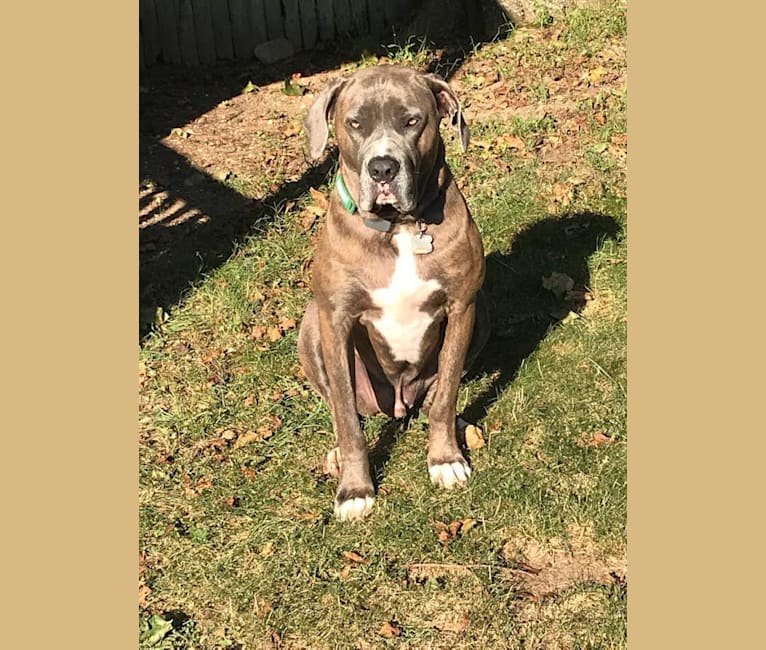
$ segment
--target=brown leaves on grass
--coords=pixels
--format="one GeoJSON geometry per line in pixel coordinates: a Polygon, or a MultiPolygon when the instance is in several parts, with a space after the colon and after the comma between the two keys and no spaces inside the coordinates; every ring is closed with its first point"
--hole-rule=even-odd
{"type": "Polygon", "coordinates": [[[252,326],[249,337],[253,340],[260,340],[267,339],[272,342],[280,340],[287,332],[296,328],[297,324],[295,319],[286,317],[281,319],[277,326],[268,327],[258,324],[252,326]]]}
{"type": "Polygon", "coordinates": [[[438,521],[432,523],[437,532],[437,537],[444,547],[465,534],[479,523],[473,517],[468,517],[461,520],[452,521],[448,524],[438,521]]]}
{"type": "Polygon", "coordinates": [[[250,444],[268,439],[278,430],[282,423],[281,417],[274,415],[270,419],[255,430],[244,430],[228,427],[220,427],[215,430],[216,437],[204,440],[197,444],[196,452],[198,453],[203,450],[210,449],[217,453],[222,454],[227,448],[238,449],[250,444]]]}
{"type": "Polygon", "coordinates": [[[590,447],[601,446],[610,444],[614,442],[614,438],[608,435],[601,431],[596,431],[598,432],[593,433],[591,437],[584,441],[584,445],[590,447]]]}
{"type": "Polygon", "coordinates": [[[467,448],[472,450],[481,448],[486,445],[482,429],[474,425],[470,424],[465,427],[465,439],[467,448]]]}
{"type": "Polygon", "coordinates": [[[379,635],[389,639],[394,638],[401,636],[402,631],[395,621],[385,621],[381,627],[378,631],[379,635]]]}

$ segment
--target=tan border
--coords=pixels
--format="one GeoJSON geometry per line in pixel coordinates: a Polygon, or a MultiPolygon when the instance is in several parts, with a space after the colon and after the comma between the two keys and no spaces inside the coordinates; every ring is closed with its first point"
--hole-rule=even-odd
{"type": "Polygon", "coordinates": [[[7,648],[137,648],[137,471],[136,412],[137,234],[135,222],[138,112],[137,3],[86,3],[8,4],[3,15],[3,156],[5,163],[3,195],[3,452],[3,591],[5,607],[2,645],[7,648]]]}
{"type": "Polygon", "coordinates": [[[631,648],[750,648],[762,645],[763,537],[754,530],[763,518],[763,418],[753,412],[762,404],[764,382],[756,348],[763,348],[759,315],[764,213],[762,196],[746,206],[744,191],[763,191],[763,147],[756,143],[762,129],[762,103],[751,96],[763,87],[763,9],[756,4],[651,3],[631,0],[629,11],[629,314],[629,642],[631,648]],[[757,438],[762,453],[750,447],[757,438]]]}

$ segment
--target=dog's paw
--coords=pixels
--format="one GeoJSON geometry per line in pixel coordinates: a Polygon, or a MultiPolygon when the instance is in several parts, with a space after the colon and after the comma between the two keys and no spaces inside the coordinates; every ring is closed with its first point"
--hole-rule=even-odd
{"type": "Polygon", "coordinates": [[[340,476],[342,464],[342,460],[340,448],[336,446],[329,450],[324,461],[324,473],[336,478],[340,476]]]}
{"type": "Polygon", "coordinates": [[[461,459],[456,461],[440,463],[429,464],[429,473],[432,483],[438,487],[446,489],[451,489],[457,486],[464,487],[466,484],[471,474],[471,470],[465,460],[461,459]]]}
{"type": "Polygon", "coordinates": [[[337,519],[342,522],[351,521],[357,521],[362,519],[371,512],[374,502],[374,496],[362,496],[360,497],[352,497],[344,499],[340,499],[336,498],[335,502],[334,513],[337,519]]]}

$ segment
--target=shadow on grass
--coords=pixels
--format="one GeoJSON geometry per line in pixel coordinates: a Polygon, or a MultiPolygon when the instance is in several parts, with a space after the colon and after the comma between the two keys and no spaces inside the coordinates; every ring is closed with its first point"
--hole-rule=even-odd
{"type": "Polygon", "coordinates": [[[587,212],[557,217],[548,217],[529,226],[513,238],[509,253],[494,252],[487,255],[484,287],[490,307],[492,331],[487,344],[467,376],[468,381],[484,374],[495,375],[492,385],[463,410],[462,417],[469,422],[476,422],[484,416],[490,406],[514,379],[525,360],[569,311],[580,313],[586,305],[585,301],[566,301],[543,288],[541,278],[555,272],[565,274],[572,278],[575,288],[590,288],[589,259],[607,239],[615,239],[622,229],[619,223],[611,216],[587,212]]]}
{"type": "MultiPolygon", "coordinates": [[[[332,156],[318,167],[308,167],[299,179],[285,184],[261,200],[254,201],[197,170],[188,160],[160,142],[173,128],[181,127],[216,107],[220,102],[237,95],[248,80],[260,86],[284,79],[298,71],[304,76],[335,69],[350,61],[359,61],[364,53],[386,54],[380,43],[391,43],[395,37],[389,32],[373,41],[368,38],[340,39],[329,50],[300,53],[291,59],[270,66],[256,62],[224,63],[193,69],[168,65],[153,66],[141,72],[139,149],[140,181],[151,180],[156,189],[146,193],[139,206],[144,212],[139,237],[139,339],[150,333],[157,309],[169,311],[202,276],[223,264],[236,249],[239,241],[257,225],[265,228],[281,203],[301,196],[312,186],[323,184],[335,163],[332,156]],[[174,204],[183,205],[183,213],[201,212],[207,219],[182,218],[179,212],[163,217],[159,212],[174,204]],[[161,192],[165,196],[161,204],[157,199],[161,192]]],[[[421,0],[412,4],[413,14],[421,13],[409,33],[412,43],[427,42],[438,53],[428,68],[450,79],[476,48],[513,28],[508,16],[494,0],[479,3],[472,0],[443,0],[437,17],[430,8],[435,0],[421,0]],[[437,21],[443,29],[435,32],[437,21]]]]}
{"type": "MultiPolygon", "coordinates": [[[[573,279],[575,288],[590,288],[589,259],[607,239],[615,239],[622,229],[612,216],[593,213],[578,213],[559,217],[548,217],[529,226],[513,238],[509,253],[493,252],[486,256],[486,275],[483,287],[489,302],[492,326],[490,337],[484,349],[466,376],[465,382],[488,374],[494,377],[491,385],[465,408],[461,415],[464,420],[475,423],[482,419],[491,405],[515,378],[524,361],[570,310],[579,313],[585,306],[585,301],[569,302],[555,297],[553,293],[543,288],[541,278],[553,272],[564,273],[573,279]]],[[[382,480],[396,440],[409,427],[409,419],[386,421],[378,439],[370,451],[370,463],[376,488],[382,480]]],[[[459,433],[459,444],[470,463],[470,453],[459,433]]]]}

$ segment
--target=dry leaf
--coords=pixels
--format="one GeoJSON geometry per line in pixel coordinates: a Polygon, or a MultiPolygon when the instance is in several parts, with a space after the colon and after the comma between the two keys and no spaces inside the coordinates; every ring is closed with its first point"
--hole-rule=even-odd
{"type": "Polygon", "coordinates": [[[351,566],[349,565],[344,565],[339,574],[340,579],[343,580],[347,580],[350,575],[351,570],[351,566]]]}
{"type": "Polygon", "coordinates": [[[255,402],[255,398],[254,394],[249,394],[245,399],[242,404],[246,407],[251,407],[255,402]]]}
{"type": "Polygon", "coordinates": [[[250,338],[255,340],[259,340],[263,338],[266,334],[266,329],[260,325],[256,325],[252,327],[250,334],[250,338]]]}
{"type": "Polygon", "coordinates": [[[592,436],[586,444],[589,446],[599,446],[608,444],[613,442],[614,439],[600,431],[596,431],[592,436]]]}
{"type": "Polygon", "coordinates": [[[254,480],[256,476],[256,472],[254,469],[244,466],[240,466],[240,469],[245,476],[250,480],[254,480]]]}
{"type": "Polygon", "coordinates": [[[248,430],[240,435],[235,442],[233,446],[234,449],[238,449],[251,443],[260,440],[261,436],[256,431],[248,430]]]}
{"type": "Polygon", "coordinates": [[[526,144],[520,137],[511,135],[506,135],[501,139],[508,147],[523,150],[526,148],[526,144]]]}
{"type": "Polygon", "coordinates": [[[479,523],[473,517],[468,517],[462,520],[462,525],[460,530],[461,534],[465,534],[479,523]]]}
{"type": "Polygon", "coordinates": [[[355,551],[343,551],[342,555],[344,559],[354,563],[368,563],[368,560],[365,560],[360,554],[355,551]]]}
{"type": "Polygon", "coordinates": [[[236,430],[229,428],[222,430],[219,434],[220,438],[228,442],[234,440],[238,435],[236,430]]]}
{"type": "Polygon", "coordinates": [[[550,275],[542,278],[542,284],[543,288],[552,291],[557,298],[562,297],[575,286],[572,278],[565,274],[553,272],[550,275]]]}
{"type": "Polygon", "coordinates": [[[401,636],[401,629],[397,626],[395,622],[391,621],[386,621],[381,627],[378,632],[378,634],[386,638],[393,638],[401,636]]]}
{"type": "Polygon", "coordinates": [[[291,318],[285,318],[280,322],[279,326],[282,331],[288,331],[293,329],[296,327],[296,323],[295,319],[291,318]]]}
{"type": "Polygon", "coordinates": [[[151,594],[152,590],[146,584],[140,584],[139,587],[139,607],[147,607],[147,597],[151,594]]]}
{"type": "Polygon", "coordinates": [[[269,340],[274,342],[282,338],[283,334],[281,330],[277,327],[273,327],[268,329],[267,334],[269,340]]]}
{"type": "Polygon", "coordinates": [[[485,445],[485,441],[482,430],[477,426],[470,424],[465,427],[465,434],[466,446],[470,449],[479,449],[485,445]]]}
{"type": "Polygon", "coordinates": [[[261,547],[260,552],[261,557],[269,557],[273,556],[275,551],[274,548],[274,542],[271,541],[266,543],[261,547]]]}
{"type": "Polygon", "coordinates": [[[321,208],[323,212],[327,210],[328,205],[328,201],[325,194],[316,189],[310,186],[309,192],[316,205],[321,208]]]}

